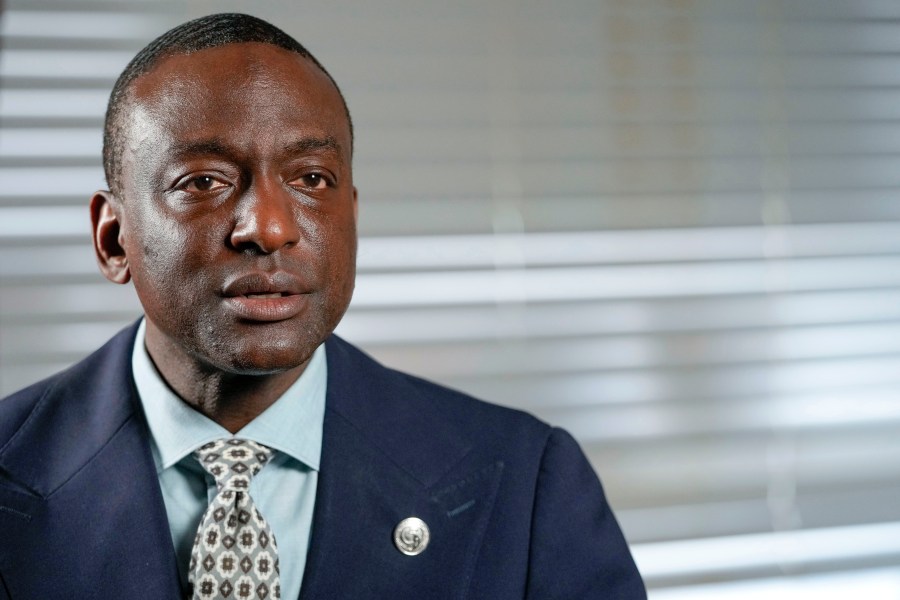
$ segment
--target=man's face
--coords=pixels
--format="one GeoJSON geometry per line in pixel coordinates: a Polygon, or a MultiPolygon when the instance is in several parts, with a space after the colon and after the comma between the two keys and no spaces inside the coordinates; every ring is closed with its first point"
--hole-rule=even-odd
{"type": "Polygon", "coordinates": [[[247,374],[275,372],[300,366],[332,331],[348,306],[354,285],[356,244],[356,193],[352,183],[350,131],[342,100],[328,77],[304,57],[270,45],[245,42],[166,58],[132,84],[133,102],[125,117],[122,188],[119,200],[120,243],[127,258],[127,267],[147,316],[147,345],[207,368],[247,374]]]}

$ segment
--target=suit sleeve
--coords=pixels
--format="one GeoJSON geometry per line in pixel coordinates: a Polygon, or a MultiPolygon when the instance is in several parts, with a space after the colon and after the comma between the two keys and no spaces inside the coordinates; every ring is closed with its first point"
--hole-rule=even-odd
{"type": "Polygon", "coordinates": [[[0,600],[10,600],[10,596],[4,580],[1,572],[0,574],[0,600]]]}
{"type": "Polygon", "coordinates": [[[601,598],[613,600],[637,600],[646,598],[645,588],[620,529],[606,500],[600,482],[576,441],[564,430],[554,429],[547,441],[539,471],[531,529],[527,598],[535,600],[560,599],[568,600],[601,598]]]}

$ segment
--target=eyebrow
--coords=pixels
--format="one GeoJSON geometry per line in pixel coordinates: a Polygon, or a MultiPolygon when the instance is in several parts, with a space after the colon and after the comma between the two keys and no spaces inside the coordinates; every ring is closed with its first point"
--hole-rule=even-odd
{"type": "Polygon", "coordinates": [[[212,155],[233,156],[232,150],[218,138],[213,139],[176,143],[172,149],[174,156],[183,157],[195,155],[212,155]]]}
{"type": "MultiPolygon", "coordinates": [[[[199,155],[216,155],[230,157],[234,155],[233,150],[217,137],[213,139],[183,142],[174,145],[172,149],[174,155],[180,157],[199,155]]],[[[287,154],[302,154],[320,151],[330,151],[334,153],[339,161],[343,163],[342,147],[332,135],[323,138],[313,137],[305,137],[286,145],[283,150],[287,154]]]]}
{"type": "Polygon", "coordinates": [[[284,150],[288,154],[301,154],[319,151],[330,151],[334,153],[339,161],[343,164],[343,158],[342,147],[333,136],[328,136],[323,138],[309,137],[305,137],[287,145],[284,150]]]}

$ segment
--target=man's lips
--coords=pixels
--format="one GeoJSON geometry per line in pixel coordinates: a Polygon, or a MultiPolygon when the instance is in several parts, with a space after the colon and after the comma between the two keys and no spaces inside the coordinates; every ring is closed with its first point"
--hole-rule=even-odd
{"type": "Polygon", "coordinates": [[[272,273],[256,272],[237,276],[227,281],[223,289],[224,303],[240,319],[262,322],[272,322],[284,320],[294,317],[303,310],[308,292],[307,288],[299,278],[289,273],[280,271],[272,273]]]}
{"type": "Polygon", "coordinates": [[[309,290],[300,277],[284,271],[266,272],[256,271],[234,276],[228,279],[223,288],[223,295],[227,297],[276,295],[283,296],[302,294],[309,290]]]}

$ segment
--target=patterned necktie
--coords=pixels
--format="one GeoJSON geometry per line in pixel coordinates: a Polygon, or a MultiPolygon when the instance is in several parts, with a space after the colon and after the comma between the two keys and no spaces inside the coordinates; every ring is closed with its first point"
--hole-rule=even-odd
{"type": "Polygon", "coordinates": [[[206,444],[194,452],[194,456],[215,479],[218,491],[203,516],[194,541],[188,578],[193,590],[193,600],[230,599],[280,599],[280,576],[275,538],[268,524],[257,509],[249,493],[249,482],[271,458],[274,450],[248,440],[229,438],[206,444]]]}

